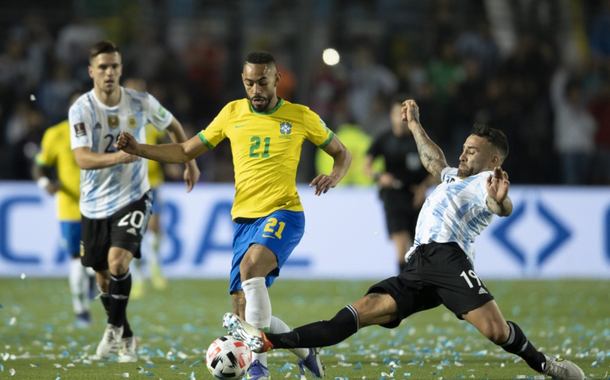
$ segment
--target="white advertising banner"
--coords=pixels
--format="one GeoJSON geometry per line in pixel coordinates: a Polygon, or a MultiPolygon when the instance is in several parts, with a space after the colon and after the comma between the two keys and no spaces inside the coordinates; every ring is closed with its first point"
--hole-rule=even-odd
{"type": "MultiPolygon", "coordinates": [[[[585,188],[512,186],[510,194],[514,204],[513,216],[506,218],[496,218],[477,240],[475,269],[482,278],[610,278],[610,188],[585,188]]],[[[313,189],[300,185],[299,190],[305,210],[306,222],[305,235],[282,270],[282,278],[364,279],[379,280],[395,274],[397,270],[394,248],[387,235],[381,203],[374,188],[338,188],[318,197],[313,195],[313,189]]],[[[164,271],[169,278],[227,278],[230,269],[233,226],[230,215],[234,189],[232,185],[207,184],[199,183],[191,193],[186,193],[183,184],[166,184],[159,190],[162,201],[161,216],[165,232],[161,250],[164,271]]],[[[60,228],[55,216],[55,199],[41,191],[34,183],[0,182],[0,276],[68,276],[68,257],[60,251],[60,228]]],[[[146,258],[147,244],[143,249],[146,258]]]]}

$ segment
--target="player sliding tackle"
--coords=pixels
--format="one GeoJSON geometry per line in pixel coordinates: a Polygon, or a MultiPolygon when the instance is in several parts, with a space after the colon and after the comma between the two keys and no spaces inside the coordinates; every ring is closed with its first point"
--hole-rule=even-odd
{"type": "Polygon", "coordinates": [[[319,347],[334,345],[348,338],[361,328],[373,325],[394,328],[403,320],[414,313],[444,305],[460,319],[468,321],[488,339],[508,352],[519,356],[535,371],[559,379],[584,379],[584,372],[575,363],[543,354],[534,347],[516,323],[505,320],[491,293],[473,269],[474,252],[473,239],[488,226],[495,215],[508,216],[512,213],[512,203],[508,195],[509,185],[508,174],[500,168],[509,151],[507,139],[501,131],[476,123],[464,144],[457,169],[449,167],[441,150],[427,135],[420,123],[417,103],[411,99],[403,102],[402,113],[415,139],[421,161],[426,168],[440,183],[426,200],[419,215],[414,245],[407,253],[407,266],[398,276],[386,279],[372,286],[364,297],[339,311],[332,319],[301,326],[288,333],[276,334],[260,332],[234,314],[228,313],[223,318],[223,326],[235,337],[244,341],[256,352],[265,352],[274,348],[319,347]]]}

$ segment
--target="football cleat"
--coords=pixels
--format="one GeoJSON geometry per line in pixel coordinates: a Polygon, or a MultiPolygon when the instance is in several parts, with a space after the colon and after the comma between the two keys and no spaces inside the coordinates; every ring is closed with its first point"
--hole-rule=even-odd
{"type": "Polygon", "coordinates": [[[122,338],[118,352],[118,357],[117,361],[120,363],[129,363],[136,362],[137,360],[136,350],[138,342],[134,335],[133,337],[122,338]]]}
{"type": "Polygon", "coordinates": [[[541,372],[545,375],[550,376],[554,379],[569,380],[585,380],[585,375],[581,368],[572,362],[564,359],[552,357],[545,354],[546,362],[543,366],[543,371],[541,372]]]}
{"type": "Polygon", "coordinates": [[[223,326],[234,338],[244,342],[254,353],[262,353],[273,349],[273,344],[269,341],[264,333],[256,328],[233,313],[226,313],[223,317],[223,326]]]}
{"type": "Polygon", "coordinates": [[[270,373],[267,367],[262,364],[259,360],[255,360],[252,364],[245,378],[245,379],[250,380],[270,380],[270,373]]]}
{"type": "Polygon", "coordinates": [[[117,353],[119,349],[121,343],[121,339],[123,328],[110,325],[108,325],[104,333],[102,340],[99,344],[96,351],[97,356],[101,358],[109,358],[117,353]]]}
{"type": "Polygon", "coordinates": [[[319,355],[319,348],[309,348],[309,353],[308,357],[304,360],[299,360],[299,366],[301,375],[305,375],[304,367],[306,368],[317,378],[323,378],[325,375],[325,369],[319,355]]]}

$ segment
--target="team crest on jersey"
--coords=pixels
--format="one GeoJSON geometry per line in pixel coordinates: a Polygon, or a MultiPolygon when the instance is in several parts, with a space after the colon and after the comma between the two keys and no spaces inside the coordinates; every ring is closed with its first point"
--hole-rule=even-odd
{"type": "Polygon", "coordinates": [[[110,128],[115,129],[119,126],[119,119],[118,115],[108,115],[108,124],[110,128]]]}
{"type": "Polygon", "coordinates": [[[291,130],[292,126],[289,122],[283,121],[285,122],[280,123],[280,131],[282,134],[283,135],[287,135],[291,133],[291,130]]]}
{"type": "Polygon", "coordinates": [[[137,119],[133,116],[132,116],[128,118],[128,126],[133,129],[137,127],[137,119]]]}
{"type": "Polygon", "coordinates": [[[73,126],[75,131],[75,136],[78,137],[86,136],[87,132],[86,134],[85,124],[83,123],[78,123],[73,126]]]}

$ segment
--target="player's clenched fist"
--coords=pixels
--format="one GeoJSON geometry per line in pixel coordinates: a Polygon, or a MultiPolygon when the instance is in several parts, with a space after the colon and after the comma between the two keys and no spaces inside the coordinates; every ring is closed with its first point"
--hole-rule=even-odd
{"type": "Polygon", "coordinates": [[[130,154],[136,154],[138,143],[134,137],[130,134],[126,132],[121,132],[118,137],[116,143],[114,144],[115,148],[123,151],[130,154]]]}

